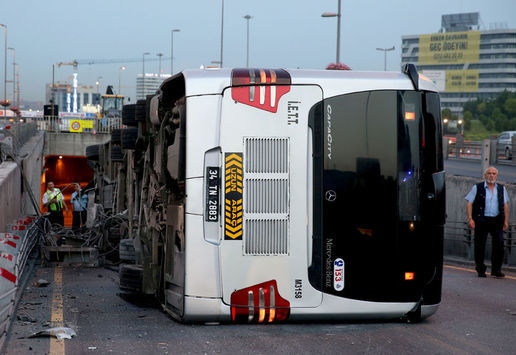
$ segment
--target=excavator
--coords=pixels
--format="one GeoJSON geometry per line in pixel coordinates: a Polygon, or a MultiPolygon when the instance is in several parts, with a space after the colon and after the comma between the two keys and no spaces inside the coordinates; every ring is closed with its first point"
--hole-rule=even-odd
{"type": "Polygon", "coordinates": [[[123,103],[124,105],[124,96],[120,95],[114,95],[113,88],[110,84],[107,88],[106,94],[101,96],[101,110],[98,115],[99,118],[116,118],[120,119],[121,118],[123,103]]]}

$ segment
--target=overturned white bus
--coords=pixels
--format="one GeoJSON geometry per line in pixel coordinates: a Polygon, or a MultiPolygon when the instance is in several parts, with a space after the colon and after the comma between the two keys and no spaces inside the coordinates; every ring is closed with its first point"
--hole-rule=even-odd
{"type": "Polygon", "coordinates": [[[125,194],[117,197],[129,209],[131,236],[136,248],[137,265],[121,266],[121,288],[156,295],[167,312],[182,322],[273,322],[291,320],[364,319],[422,319],[437,311],[441,299],[443,229],[445,214],[445,192],[441,142],[442,132],[439,97],[432,83],[418,74],[414,65],[407,65],[402,73],[376,72],[246,69],[191,70],[180,73],[165,81],[156,95],[139,104],[134,111],[125,110],[124,123],[139,127],[130,131],[135,143],[125,147],[125,194]]]}

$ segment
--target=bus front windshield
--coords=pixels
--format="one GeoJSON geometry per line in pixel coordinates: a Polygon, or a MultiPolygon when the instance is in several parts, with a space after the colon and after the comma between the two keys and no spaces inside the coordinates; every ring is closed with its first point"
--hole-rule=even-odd
{"type": "MultiPolygon", "coordinates": [[[[325,99],[323,104],[321,136],[313,139],[322,146],[320,163],[314,161],[314,168],[322,168],[321,186],[314,185],[314,213],[320,213],[320,219],[314,218],[314,240],[317,247],[313,249],[320,254],[313,259],[320,262],[320,286],[324,291],[352,298],[368,300],[399,300],[400,295],[393,282],[399,278],[400,269],[414,249],[411,241],[415,239],[414,235],[404,234],[405,225],[420,223],[425,219],[426,203],[422,197],[427,195],[427,190],[433,189],[432,174],[442,170],[442,158],[440,158],[440,120],[438,94],[412,91],[370,91],[343,95],[325,99]],[[333,280],[333,261],[342,259],[345,266],[346,273],[343,291],[336,289],[333,280]]],[[[313,173],[321,174],[320,170],[313,173]]]]}

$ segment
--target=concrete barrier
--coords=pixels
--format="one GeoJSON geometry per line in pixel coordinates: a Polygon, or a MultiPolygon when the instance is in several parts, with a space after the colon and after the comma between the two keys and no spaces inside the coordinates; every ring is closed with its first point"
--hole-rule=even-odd
{"type": "Polygon", "coordinates": [[[0,165],[0,231],[6,231],[6,224],[18,218],[21,214],[21,194],[22,190],[21,179],[21,171],[15,162],[4,161],[0,165]]]}
{"type": "Polygon", "coordinates": [[[27,217],[16,221],[8,226],[11,232],[7,233],[0,233],[0,349],[2,349],[6,335],[12,320],[12,316],[16,306],[16,302],[18,291],[23,288],[19,284],[23,274],[27,259],[39,238],[42,237],[44,220],[41,218],[27,217]]]}

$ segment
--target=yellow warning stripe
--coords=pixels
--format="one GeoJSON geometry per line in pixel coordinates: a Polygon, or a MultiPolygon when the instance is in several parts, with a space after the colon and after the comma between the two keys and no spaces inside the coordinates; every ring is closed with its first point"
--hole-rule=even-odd
{"type": "MultiPolygon", "coordinates": [[[[242,179],[241,173],[242,175],[242,169],[238,168],[235,168],[237,173],[238,173],[237,178],[242,179]]],[[[229,176],[232,172],[231,173],[231,169],[226,169],[225,173],[226,175],[226,180],[229,180],[230,178],[230,176],[229,176]]]]}
{"type": "Polygon", "coordinates": [[[242,162],[242,158],[238,155],[233,153],[233,154],[230,155],[225,158],[226,163],[227,162],[233,159],[238,160],[236,161],[242,162]]]}

